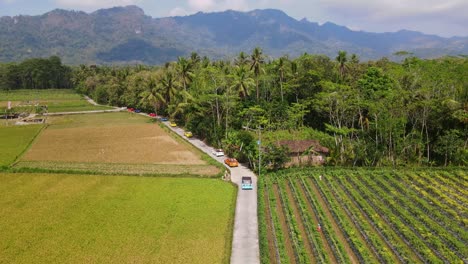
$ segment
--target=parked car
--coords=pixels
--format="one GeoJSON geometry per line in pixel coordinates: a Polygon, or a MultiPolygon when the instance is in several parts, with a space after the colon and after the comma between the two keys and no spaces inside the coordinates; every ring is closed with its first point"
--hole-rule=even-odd
{"type": "Polygon", "coordinates": [[[234,158],[226,158],[224,161],[224,163],[230,167],[237,167],[239,165],[237,160],[234,158]]]}
{"type": "Polygon", "coordinates": [[[161,116],[160,121],[165,121],[163,122],[168,121],[168,118],[166,117],[162,117],[161,116]]]}
{"type": "Polygon", "coordinates": [[[224,156],[224,153],[222,149],[214,149],[212,153],[214,156],[219,157],[224,156]]]}
{"type": "Polygon", "coordinates": [[[188,131],[187,131],[183,134],[188,138],[194,137],[193,136],[192,132],[188,131]]]}
{"type": "Polygon", "coordinates": [[[172,127],[176,127],[177,125],[174,121],[170,121],[169,125],[172,127]]]}
{"type": "Polygon", "coordinates": [[[243,176],[242,178],[241,187],[242,190],[252,190],[253,188],[253,183],[252,178],[247,176],[243,176]]]}
{"type": "Polygon", "coordinates": [[[129,107],[131,108],[127,107],[127,111],[132,112],[134,112],[134,108],[129,107]]]}
{"type": "Polygon", "coordinates": [[[135,109],[134,112],[136,113],[140,113],[142,111],[139,109],[135,109]]]}
{"type": "Polygon", "coordinates": [[[154,113],[150,113],[149,116],[151,117],[155,117],[158,116],[154,113]]]}

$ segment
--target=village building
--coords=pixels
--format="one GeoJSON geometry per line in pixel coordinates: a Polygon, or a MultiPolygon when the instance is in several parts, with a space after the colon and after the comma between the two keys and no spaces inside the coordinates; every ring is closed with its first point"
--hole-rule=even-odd
{"type": "Polygon", "coordinates": [[[325,164],[327,155],[329,154],[329,149],[321,145],[318,140],[282,140],[277,142],[277,145],[282,146],[286,146],[289,152],[288,154],[291,159],[289,163],[286,164],[286,167],[297,166],[314,166],[321,165],[325,164]]]}

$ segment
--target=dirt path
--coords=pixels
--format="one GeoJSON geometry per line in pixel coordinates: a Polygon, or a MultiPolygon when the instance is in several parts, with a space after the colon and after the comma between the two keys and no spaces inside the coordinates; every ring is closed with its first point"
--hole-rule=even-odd
{"type": "MultiPolygon", "coordinates": [[[[319,220],[318,216],[315,212],[310,202],[307,198],[304,188],[301,183],[300,186],[299,191],[306,202],[306,205],[309,212],[311,212],[311,216],[313,214],[314,226],[318,226],[319,220]]],[[[331,262],[334,263],[338,263],[338,262],[328,242],[323,233],[324,232],[320,232],[320,236],[322,244],[324,247],[326,254],[331,262]]]]}
{"type": "Polygon", "coordinates": [[[292,204],[293,209],[298,226],[301,233],[302,234],[300,234],[303,239],[303,241],[306,245],[304,246],[310,259],[311,263],[316,263],[316,260],[312,250],[313,244],[312,246],[312,241],[309,240],[305,226],[303,222],[303,219],[300,212],[297,204],[293,195],[293,192],[289,184],[287,184],[286,190],[288,197],[289,201],[294,201],[292,204]]]}
{"type": "Polygon", "coordinates": [[[265,208],[265,218],[267,229],[267,238],[269,250],[268,253],[270,261],[270,263],[280,263],[279,261],[279,257],[277,253],[277,249],[276,240],[273,221],[271,215],[271,206],[268,193],[268,190],[265,190],[264,200],[265,208]]]}
{"type": "Polygon", "coordinates": [[[292,241],[289,234],[289,230],[285,215],[286,214],[285,209],[282,205],[280,199],[279,194],[278,185],[274,184],[272,187],[274,192],[276,203],[276,208],[279,208],[278,213],[279,219],[281,224],[281,228],[283,231],[286,250],[288,256],[291,263],[296,263],[296,260],[292,241]]]}
{"type": "Polygon", "coordinates": [[[93,105],[97,106],[100,104],[98,104],[92,99],[86,95],[84,95],[84,97],[89,103],[93,105]]]}
{"type": "Polygon", "coordinates": [[[324,212],[326,216],[329,220],[332,225],[333,229],[334,230],[330,230],[335,233],[340,241],[340,243],[344,246],[346,253],[350,259],[352,263],[359,263],[359,262],[355,254],[352,250],[346,238],[341,230],[339,226],[336,222],[335,219],[331,213],[326,202],[325,203],[324,198],[318,190],[317,187],[313,181],[309,178],[307,178],[308,183],[309,181],[309,186],[310,186],[313,193],[318,199],[317,200],[324,212]]]}

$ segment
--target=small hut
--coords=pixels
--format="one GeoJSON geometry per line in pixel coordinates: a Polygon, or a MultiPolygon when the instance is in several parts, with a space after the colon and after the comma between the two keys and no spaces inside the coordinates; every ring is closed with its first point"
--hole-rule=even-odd
{"type": "Polygon", "coordinates": [[[286,166],[305,165],[322,165],[325,163],[326,157],[329,153],[329,149],[320,145],[320,142],[317,140],[282,140],[277,142],[277,145],[282,146],[286,146],[289,150],[289,154],[291,161],[286,166]]]}

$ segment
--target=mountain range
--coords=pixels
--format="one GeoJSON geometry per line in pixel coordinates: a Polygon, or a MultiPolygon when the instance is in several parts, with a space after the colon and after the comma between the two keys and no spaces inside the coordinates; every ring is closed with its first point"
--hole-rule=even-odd
{"type": "Polygon", "coordinates": [[[193,52],[215,59],[231,59],[241,51],[248,53],[256,46],[261,47],[267,56],[276,57],[286,55],[293,57],[306,53],[319,54],[335,57],[339,50],[345,50],[349,53],[355,53],[363,60],[378,59],[385,56],[396,60],[394,53],[398,51],[407,51],[424,58],[452,55],[468,54],[468,37],[458,37],[446,38],[405,30],[389,33],[374,33],[350,30],[346,27],[327,22],[321,25],[304,19],[296,20],[279,10],[269,9],[244,12],[230,10],[222,12],[204,13],[200,12],[192,15],[175,17],[155,18],[146,15],[142,9],[136,6],[128,6],[97,10],[92,13],[57,9],[38,16],[6,16],[0,18],[0,62],[18,61],[29,58],[59,55],[66,64],[131,64],[135,63],[158,64],[174,60],[179,56],[185,56],[193,52]]]}

